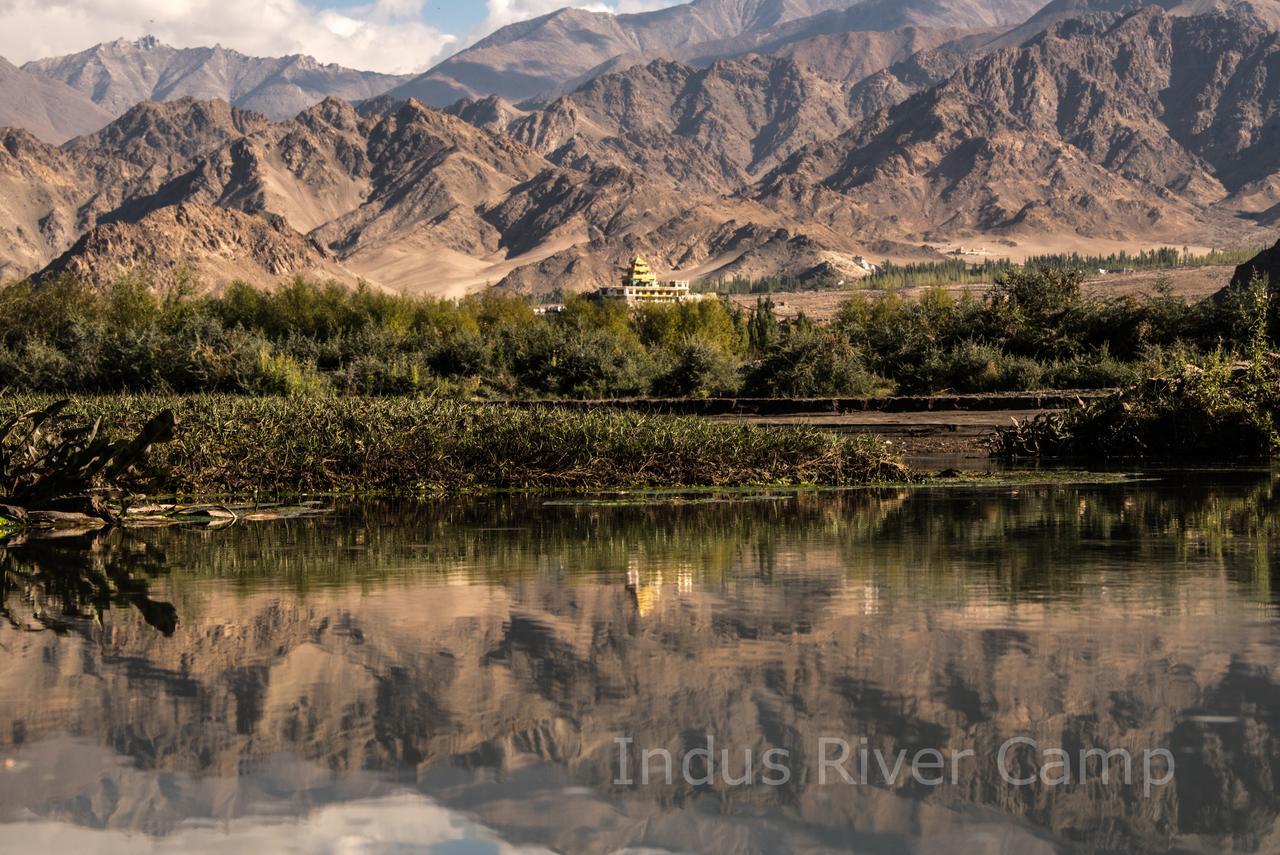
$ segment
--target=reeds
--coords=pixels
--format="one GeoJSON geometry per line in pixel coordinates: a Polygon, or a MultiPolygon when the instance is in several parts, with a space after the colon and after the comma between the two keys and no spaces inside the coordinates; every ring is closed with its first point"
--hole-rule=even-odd
{"type": "MultiPolygon", "coordinates": [[[[178,424],[173,441],[152,451],[148,479],[164,491],[189,495],[247,495],[309,493],[371,493],[432,494],[493,489],[570,491],[698,486],[811,485],[838,486],[909,480],[911,475],[883,443],[871,438],[836,434],[810,429],[771,429],[686,418],[615,412],[573,412],[550,408],[525,408],[420,398],[191,396],[119,396],[75,398],[68,412],[91,421],[101,418],[110,435],[133,435],[159,412],[172,409],[178,424]]],[[[29,398],[0,396],[0,417],[40,402],[29,398]]]]}

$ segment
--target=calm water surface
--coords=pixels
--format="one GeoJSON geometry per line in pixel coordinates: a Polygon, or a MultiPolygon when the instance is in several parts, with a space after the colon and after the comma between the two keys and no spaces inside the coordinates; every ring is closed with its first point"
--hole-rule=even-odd
{"type": "Polygon", "coordinates": [[[1280,770],[1279,483],[1266,475],[1222,474],[1114,485],[834,493],[635,506],[511,499],[439,506],[342,506],[328,518],[121,533],[23,544],[0,550],[7,613],[0,648],[0,851],[457,852],[562,851],[976,853],[1280,851],[1276,783],[1280,770]],[[1028,741],[1006,759],[1010,771],[1042,770],[1046,750],[1126,749],[1140,766],[1144,751],[1164,749],[1177,759],[1173,782],[1147,790],[1141,774],[1015,785],[1002,776],[996,750],[1015,736],[1028,741]],[[936,786],[905,776],[852,784],[818,774],[824,737],[883,752],[974,752],[936,786]],[[632,774],[641,750],[729,749],[729,778],[743,778],[748,751],[758,764],[753,781],[735,784],[691,753],[693,779],[622,782],[618,738],[628,738],[632,774]],[[786,753],[787,783],[765,783],[760,758],[772,748],[786,753]],[[97,599],[92,580],[110,580],[118,594],[97,599]]]}

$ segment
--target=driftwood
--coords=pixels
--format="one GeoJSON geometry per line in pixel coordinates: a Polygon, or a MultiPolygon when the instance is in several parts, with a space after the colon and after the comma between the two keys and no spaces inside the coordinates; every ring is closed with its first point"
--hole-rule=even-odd
{"type": "Polygon", "coordinates": [[[151,446],[171,440],[177,423],[172,411],[165,410],[149,421],[132,440],[112,440],[102,435],[101,419],[90,425],[77,425],[65,413],[70,401],[62,400],[44,408],[20,414],[0,424],[0,519],[8,522],[9,529],[32,526],[89,528],[120,525],[121,519],[104,498],[104,492],[118,491],[131,471],[144,460],[151,446]]]}

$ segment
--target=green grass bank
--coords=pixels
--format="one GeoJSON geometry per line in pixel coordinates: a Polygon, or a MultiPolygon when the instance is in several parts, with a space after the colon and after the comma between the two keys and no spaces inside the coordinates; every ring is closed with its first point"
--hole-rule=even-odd
{"type": "MultiPolygon", "coordinates": [[[[114,395],[76,397],[67,412],[87,423],[100,418],[109,435],[127,437],[164,409],[172,409],[179,421],[174,441],[152,449],[145,478],[154,491],[192,496],[339,493],[433,494],[490,490],[583,491],[613,489],[787,485],[839,486],[909,480],[910,473],[884,444],[876,439],[804,429],[773,429],[717,423],[699,419],[606,411],[585,413],[413,397],[295,396],[291,397],[114,395]]],[[[0,398],[0,418],[48,404],[49,396],[4,393],[0,398]]]]}

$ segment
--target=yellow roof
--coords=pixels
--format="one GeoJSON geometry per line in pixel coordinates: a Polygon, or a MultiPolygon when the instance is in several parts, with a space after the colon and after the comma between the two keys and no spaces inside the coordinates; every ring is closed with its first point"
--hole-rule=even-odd
{"type": "Polygon", "coordinates": [[[629,272],[623,281],[627,284],[638,285],[651,285],[656,284],[656,278],[646,260],[637,255],[633,259],[631,263],[629,272]]]}

